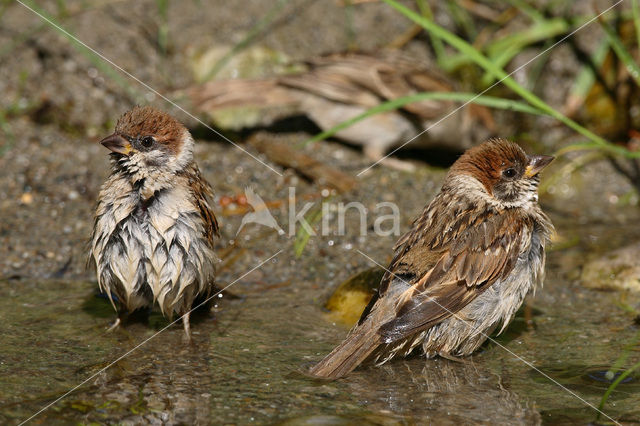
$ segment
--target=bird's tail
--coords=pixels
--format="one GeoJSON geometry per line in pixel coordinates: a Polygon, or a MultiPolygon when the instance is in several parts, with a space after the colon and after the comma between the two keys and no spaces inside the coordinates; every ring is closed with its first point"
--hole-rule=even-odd
{"type": "Polygon", "coordinates": [[[371,321],[367,321],[354,329],[346,339],[321,361],[309,370],[310,374],[319,378],[336,379],[344,376],[353,370],[373,353],[377,347],[381,344],[381,338],[377,331],[377,328],[372,326],[371,321]]]}

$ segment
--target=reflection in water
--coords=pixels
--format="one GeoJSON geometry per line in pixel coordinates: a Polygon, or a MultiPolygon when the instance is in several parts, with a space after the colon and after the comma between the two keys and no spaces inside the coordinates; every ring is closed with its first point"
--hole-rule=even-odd
{"type": "Polygon", "coordinates": [[[407,421],[428,419],[442,423],[454,424],[483,422],[487,420],[490,412],[493,424],[507,423],[512,424],[537,424],[541,421],[539,413],[532,409],[522,397],[509,390],[504,381],[509,379],[507,374],[501,378],[473,362],[456,362],[440,359],[431,360],[413,359],[400,363],[395,363],[372,369],[365,370],[360,374],[354,374],[353,391],[367,397],[366,405],[372,410],[400,415],[407,421]],[[376,390],[373,394],[366,390],[376,390]]]}
{"type": "MultiPolygon", "coordinates": [[[[63,402],[66,409],[60,414],[67,413],[73,418],[72,412],[83,406],[91,415],[90,419],[129,424],[157,423],[162,424],[208,424],[210,411],[209,406],[210,395],[208,391],[209,387],[208,361],[202,354],[208,351],[208,339],[195,335],[196,345],[185,347],[178,333],[166,333],[160,338],[152,340],[129,357],[113,365],[97,377],[88,391],[75,394],[63,402]]],[[[97,369],[105,366],[98,364],[97,369]]]]}
{"type": "MultiPolygon", "coordinates": [[[[517,360],[491,347],[467,359],[467,363],[417,358],[395,361],[381,367],[360,368],[340,381],[318,382],[303,376],[290,377],[302,364],[316,361],[340,340],[348,330],[326,323],[321,310],[289,288],[253,293],[248,298],[221,304],[222,311],[194,322],[194,347],[182,345],[182,329],[173,326],[37,417],[43,423],[120,423],[211,424],[217,421],[235,424],[273,424],[283,420],[289,424],[480,424],[535,424],[543,422],[587,423],[596,417],[593,410],[517,360]]],[[[14,292],[15,282],[0,282],[0,312],[12,313],[4,318],[2,374],[0,378],[0,424],[17,424],[115,360],[167,324],[160,315],[152,315],[147,323],[132,323],[114,333],[104,332],[113,315],[107,300],[85,310],[86,299],[94,300],[92,282],[21,282],[20,292],[14,292]]],[[[537,306],[544,306],[534,333],[522,333],[505,343],[561,383],[597,405],[608,384],[598,380],[600,372],[608,368],[619,354],[611,349],[625,346],[638,333],[622,310],[612,311],[597,292],[570,299],[574,310],[565,309],[566,303],[548,303],[550,290],[561,288],[551,279],[537,306]],[[593,320],[606,325],[594,327],[593,320]]],[[[634,421],[638,418],[638,381],[621,384],[608,400],[607,409],[634,421]]]]}

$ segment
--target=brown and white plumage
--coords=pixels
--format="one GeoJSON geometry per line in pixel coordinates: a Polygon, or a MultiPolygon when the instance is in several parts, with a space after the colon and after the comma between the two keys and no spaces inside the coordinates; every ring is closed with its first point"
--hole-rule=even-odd
{"type": "Polygon", "coordinates": [[[182,315],[185,331],[189,337],[189,311],[196,299],[208,296],[213,288],[215,269],[214,239],[218,232],[218,224],[207,200],[213,195],[210,185],[205,181],[193,159],[193,140],[187,129],[170,115],[150,107],[136,107],[119,118],[114,133],[100,142],[111,150],[112,172],[100,191],[97,203],[90,255],[96,267],[99,286],[121,313],[130,312],[157,304],[165,316],[182,315]]]}
{"type": "Polygon", "coordinates": [[[528,156],[514,143],[495,138],[469,150],[451,167],[441,191],[414,223],[411,230],[396,243],[394,256],[375,296],[346,340],[310,371],[313,375],[331,378],[342,377],[367,359],[381,364],[398,355],[405,356],[420,344],[426,356],[466,356],[476,350],[501,322],[504,329],[520,306],[526,294],[542,280],[544,269],[544,245],[553,227],[537,203],[538,172],[552,160],[550,156],[528,156]]]}

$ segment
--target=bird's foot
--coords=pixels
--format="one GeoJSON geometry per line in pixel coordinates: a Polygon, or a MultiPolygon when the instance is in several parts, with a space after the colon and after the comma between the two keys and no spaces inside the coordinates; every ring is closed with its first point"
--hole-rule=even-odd
{"type": "Polygon", "coordinates": [[[447,352],[438,352],[439,356],[448,360],[456,362],[465,364],[469,364],[470,360],[459,357],[452,355],[447,352]]]}
{"type": "Polygon", "coordinates": [[[122,323],[122,319],[119,317],[118,316],[114,323],[110,326],[108,327],[107,332],[109,333],[114,331],[119,328],[119,327],[122,323]]]}

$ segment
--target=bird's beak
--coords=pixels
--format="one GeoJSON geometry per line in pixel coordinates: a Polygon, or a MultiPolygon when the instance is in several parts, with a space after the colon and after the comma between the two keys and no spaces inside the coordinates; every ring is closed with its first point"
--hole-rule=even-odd
{"type": "Polygon", "coordinates": [[[127,139],[120,135],[115,133],[101,140],[100,143],[112,151],[120,154],[127,155],[132,151],[131,145],[127,139]]]}
{"type": "Polygon", "coordinates": [[[537,155],[528,157],[529,161],[524,173],[527,178],[530,178],[536,175],[550,163],[556,158],[552,156],[542,155],[537,155]]]}

